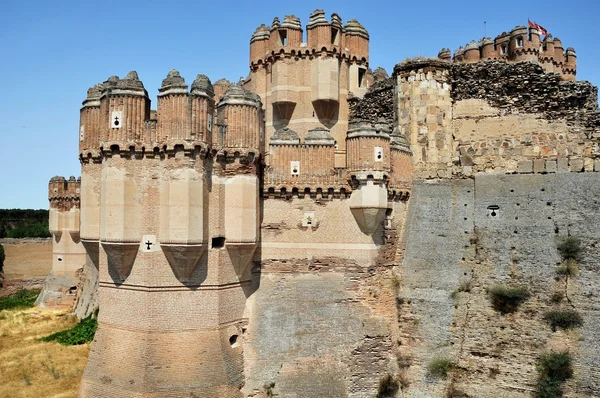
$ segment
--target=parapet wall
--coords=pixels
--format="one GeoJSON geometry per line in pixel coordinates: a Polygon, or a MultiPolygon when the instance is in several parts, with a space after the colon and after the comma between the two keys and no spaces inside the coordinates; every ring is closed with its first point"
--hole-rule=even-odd
{"type": "Polygon", "coordinates": [[[546,73],[542,67],[531,62],[511,63],[493,61],[465,64],[456,64],[424,59],[398,64],[395,70],[399,128],[409,141],[415,160],[416,178],[448,178],[452,176],[469,176],[478,172],[511,173],[539,173],[563,171],[600,171],[598,140],[600,136],[600,117],[597,100],[597,88],[586,82],[565,82],[556,74],[546,73]],[[432,101],[432,95],[444,98],[444,102],[432,101]],[[447,70],[444,75],[432,70],[447,70]]]}

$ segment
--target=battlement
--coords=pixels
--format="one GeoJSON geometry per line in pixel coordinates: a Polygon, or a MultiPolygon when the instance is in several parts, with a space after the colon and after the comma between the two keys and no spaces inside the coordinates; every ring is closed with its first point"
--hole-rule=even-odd
{"type": "Polygon", "coordinates": [[[483,61],[498,60],[509,62],[517,62],[528,61],[536,63],[542,66],[547,73],[558,73],[562,79],[568,81],[575,80],[576,70],[576,54],[574,48],[568,48],[565,52],[561,41],[549,34],[541,41],[540,31],[535,27],[517,26],[509,32],[504,32],[493,39],[486,37],[477,42],[471,41],[463,49],[462,45],[452,56],[450,49],[444,48],[438,54],[438,58],[447,61],[452,61],[458,63],[471,63],[483,61]]]}
{"type": "Polygon", "coordinates": [[[212,142],[213,119],[215,110],[215,98],[219,99],[232,84],[228,82],[219,82],[214,87],[207,76],[199,74],[189,87],[177,70],[172,70],[167,75],[158,91],[157,99],[158,105],[156,111],[150,109],[151,101],[143,84],[134,70],[122,79],[116,76],[111,76],[104,82],[91,87],[88,91],[80,112],[80,159],[98,158],[103,154],[123,153],[124,152],[154,154],[158,152],[174,151],[177,146],[189,152],[197,150],[205,151],[212,142]]]}
{"type": "Polygon", "coordinates": [[[50,201],[79,199],[80,193],[80,187],[81,179],[72,176],[67,179],[61,176],[56,176],[51,178],[49,182],[48,193],[48,197],[50,201]]]}
{"type": "Polygon", "coordinates": [[[297,59],[316,55],[337,56],[362,65],[368,65],[369,35],[365,28],[355,19],[349,20],[344,26],[340,16],[334,12],[331,16],[331,23],[326,19],[324,11],[316,9],[310,16],[306,28],[306,41],[303,41],[303,29],[299,18],[293,15],[286,15],[281,23],[279,18],[275,17],[270,28],[264,24],[260,25],[251,36],[250,43],[250,67],[252,71],[262,65],[274,62],[280,58],[293,57],[297,59]]]}

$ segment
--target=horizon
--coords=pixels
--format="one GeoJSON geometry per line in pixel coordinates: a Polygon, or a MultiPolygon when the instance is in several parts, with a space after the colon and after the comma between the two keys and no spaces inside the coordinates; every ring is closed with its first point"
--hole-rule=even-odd
{"type": "Polygon", "coordinates": [[[0,114],[5,122],[2,135],[8,143],[8,150],[0,161],[5,187],[0,198],[0,209],[48,209],[47,189],[50,178],[57,175],[67,177],[81,175],[78,157],[79,111],[88,88],[114,75],[123,77],[131,70],[137,71],[155,108],[158,87],[171,69],[177,69],[189,86],[198,73],[207,74],[213,83],[223,77],[235,83],[249,73],[249,41],[254,30],[262,24],[270,25],[273,18],[293,14],[300,18],[306,38],[306,23],[311,12],[318,8],[324,10],[328,19],[333,12],[338,13],[344,23],[356,18],[370,34],[369,68],[383,67],[390,76],[394,66],[405,58],[419,56],[436,57],[440,49],[447,47],[453,52],[473,40],[477,41],[486,34],[492,38],[518,25],[527,26],[528,20],[543,26],[552,35],[561,39],[565,49],[572,46],[577,51],[577,80],[587,80],[597,87],[600,83],[600,55],[591,34],[584,34],[586,26],[593,26],[600,5],[590,0],[574,1],[566,8],[556,0],[545,2],[543,6],[510,0],[499,6],[466,0],[459,5],[436,1],[424,7],[419,4],[398,4],[387,0],[365,12],[363,3],[339,5],[329,1],[305,2],[298,6],[233,2],[225,9],[218,3],[202,4],[186,1],[175,4],[139,0],[98,4],[69,1],[53,4],[36,1],[28,3],[8,0],[0,29],[0,42],[9,61],[0,66],[2,85],[6,93],[0,104],[0,114]]]}

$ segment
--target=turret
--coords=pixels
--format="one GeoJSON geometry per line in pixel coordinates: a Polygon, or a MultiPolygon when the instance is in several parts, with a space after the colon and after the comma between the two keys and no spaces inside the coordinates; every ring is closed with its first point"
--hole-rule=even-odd
{"type": "Polygon", "coordinates": [[[262,152],[263,140],[263,127],[262,104],[259,96],[239,86],[235,85],[229,88],[217,106],[218,118],[218,133],[217,144],[219,148],[231,155],[237,153],[244,155],[258,156],[262,152]]]}
{"type": "Polygon", "coordinates": [[[562,79],[568,81],[574,81],[576,78],[576,63],[577,57],[574,48],[569,47],[566,51],[566,57],[565,62],[563,68],[563,74],[562,79]]]}
{"type": "Polygon", "coordinates": [[[528,61],[538,62],[540,44],[539,33],[537,29],[533,28],[532,27],[528,34],[528,28],[524,26],[518,26],[513,29],[510,34],[510,56],[515,62],[528,61]]]}
{"type": "Polygon", "coordinates": [[[307,31],[307,43],[308,47],[319,51],[323,48],[327,49],[331,47],[331,28],[329,23],[325,17],[325,13],[323,10],[317,9],[310,14],[308,23],[306,27],[307,31]]]}
{"type": "Polygon", "coordinates": [[[499,58],[498,54],[495,48],[493,40],[487,37],[482,39],[480,43],[481,51],[481,60],[495,60],[499,58]]]}
{"type": "Polygon", "coordinates": [[[344,27],[345,32],[344,35],[344,39],[345,47],[349,49],[352,58],[367,64],[369,55],[369,35],[365,28],[355,19],[350,19],[344,27]]]}
{"type": "Polygon", "coordinates": [[[406,195],[411,187],[413,171],[412,162],[412,152],[405,136],[401,134],[399,128],[396,126],[390,136],[390,178],[387,190],[396,195],[406,195]]]}
{"type": "Polygon", "coordinates": [[[45,280],[43,289],[35,304],[43,308],[56,310],[61,309],[72,310],[75,303],[76,292],[79,276],[78,272],[82,268],[86,261],[85,251],[80,242],[80,180],[72,176],[67,180],[63,177],[56,176],[50,180],[48,190],[48,198],[50,203],[49,216],[49,230],[53,236],[52,245],[52,268],[45,280]]]}
{"type": "Polygon", "coordinates": [[[303,34],[302,26],[299,18],[293,15],[286,15],[283,20],[282,24],[278,30],[280,41],[283,46],[291,48],[298,48],[302,42],[302,38],[303,34]]]}
{"type": "Polygon", "coordinates": [[[204,142],[208,144],[212,143],[212,134],[214,130],[215,92],[214,88],[209,78],[203,74],[198,74],[191,87],[190,97],[191,107],[191,139],[204,142]]]}
{"type": "Polygon", "coordinates": [[[557,72],[562,68],[562,64],[564,63],[565,59],[564,49],[561,40],[555,37],[553,42],[554,52],[555,68],[557,72]]]}
{"type": "Polygon", "coordinates": [[[250,42],[250,63],[251,67],[255,64],[262,63],[262,61],[269,49],[270,31],[269,27],[262,23],[255,31],[251,37],[250,42]]]}
{"type": "Polygon", "coordinates": [[[438,56],[439,59],[442,60],[450,62],[452,59],[452,55],[450,49],[446,48],[444,48],[439,51],[438,56]]]}
{"type": "Polygon", "coordinates": [[[465,47],[464,52],[464,57],[463,55],[464,62],[469,63],[479,62],[481,57],[480,58],[480,53],[479,48],[476,42],[472,41],[465,47]]]}
{"type": "Polygon", "coordinates": [[[554,61],[555,52],[554,47],[554,43],[552,35],[548,34],[544,39],[543,43],[542,52],[540,59],[541,64],[545,71],[549,73],[555,72],[554,61]]]}
{"type": "Polygon", "coordinates": [[[510,36],[508,33],[504,32],[503,33],[497,36],[494,41],[496,49],[499,59],[507,59],[509,56],[509,52],[510,36]]]}
{"type": "Polygon", "coordinates": [[[180,141],[185,139],[189,139],[188,132],[188,86],[177,70],[171,70],[163,81],[159,89],[157,111],[158,122],[156,142],[180,141]]]}
{"type": "Polygon", "coordinates": [[[88,89],[88,90],[86,99],[82,102],[82,107],[80,111],[79,145],[80,156],[90,156],[97,155],[100,140],[99,133],[100,111],[100,99],[103,88],[103,84],[98,84],[88,89]]]}
{"type": "Polygon", "coordinates": [[[353,191],[350,201],[350,209],[360,227],[361,231],[366,234],[371,235],[379,228],[386,212],[387,206],[387,192],[386,183],[389,177],[390,165],[390,138],[388,125],[382,124],[373,124],[360,120],[355,119],[350,122],[347,138],[347,156],[348,174],[353,191]]]}

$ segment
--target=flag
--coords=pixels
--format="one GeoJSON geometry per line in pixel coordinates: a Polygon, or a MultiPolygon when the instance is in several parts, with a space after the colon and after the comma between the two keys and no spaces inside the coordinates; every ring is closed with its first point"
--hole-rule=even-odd
{"type": "Polygon", "coordinates": [[[528,23],[529,27],[531,27],[535,28],[540,31],[541,34],[543,35],[547,35],[547,30],[540,25],[536,23],[531,21],[528,18],[528,23]]]}

